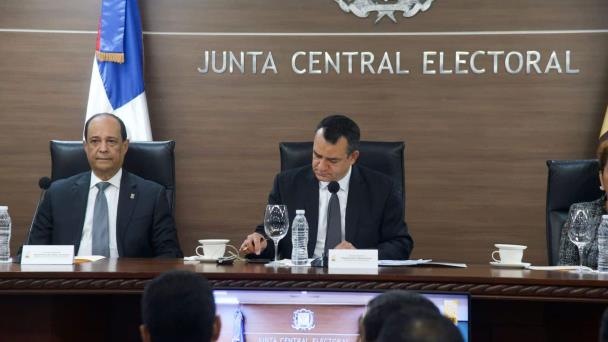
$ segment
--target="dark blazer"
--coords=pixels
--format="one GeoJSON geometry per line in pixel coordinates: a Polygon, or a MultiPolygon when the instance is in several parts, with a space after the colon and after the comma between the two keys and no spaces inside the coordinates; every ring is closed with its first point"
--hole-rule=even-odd
{"type": "MultiPolygon", "coordinates": [[[[154,182],[146,180],[123,170],[117,211],[116,234],[118,252],[120,257],[182,257],[174,222],[166,197],[164,187],[154,182]]],[[[71,177],[55,181],[47,191],[34,221],[28,244],[47,245],[74,245],[76,254],[80,245],[88,198],[91,172],[84,172],[71,177]]]]}
{"type": "MultiPolygon", "coordinates": [[[[403,197],[398,188],[388,176],[356,164],[352,167],[345,218],[345,239],[359,249],[379,249],[379,259],[408,259],[413,247],[413,241],[409,234],[405,221],[403,197]]],[[[287,204],[290,222],[292,222],[297,209],[305,209],[305,214],[309,227],[308,253],[311,258],[316,244],[318,228],[319,192],[319,183],[313,172],[312,167],[308,166],[287,170],[275,176],[274,184],[268,200],[268,204],[287,204]]],[[[279,253],[282,258],[291,258],[291,228],[288,233],[279,243],[279,253]]],[[[273,258],[274,252],[273,241],[269,240],[267,249],[263,252],[262,257],[273,258]]],[[[263,225],[259,225],[255,231],[265,236],[263,225]]]]}

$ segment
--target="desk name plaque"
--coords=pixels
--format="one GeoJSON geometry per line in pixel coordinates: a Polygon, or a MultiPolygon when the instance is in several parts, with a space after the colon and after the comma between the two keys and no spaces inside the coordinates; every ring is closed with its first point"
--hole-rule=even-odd
{"type": "Polygon", "coordinates": [[[74,256],[74,245],[24,245],[21,260],[21,264],[26,265],[69,265],[73,264],[74,256]]]}
{"type": "Polygon", "coordinates": [[[359,269],[378,270],[378,250],[374,249],[330,249],[328,257],[328,270],[337,269],[359,269]]]}

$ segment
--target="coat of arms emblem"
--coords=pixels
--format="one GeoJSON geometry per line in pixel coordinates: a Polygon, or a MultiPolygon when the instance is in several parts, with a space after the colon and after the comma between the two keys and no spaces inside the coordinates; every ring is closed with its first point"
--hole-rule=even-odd
{"type": "Polygon", "coordinates": [[[377,12],[377,16],[375,23],[379,22],[385,16],[389,18],[396,23],[395,12],[403,11],[403,17],[409,18],[415,15],[419,12],[428,10],[434,0],[334,0],[344,12],[353,14],[360,18],[367,18],[371,12],[377,12]]]}
{"type": "Polygon", "coordinates": [[[314,312],[310,310],[306,309],[299,309],[293,312],[292,328],[299,330],[311,330],[315,327],[314,318],[314,312]]]}

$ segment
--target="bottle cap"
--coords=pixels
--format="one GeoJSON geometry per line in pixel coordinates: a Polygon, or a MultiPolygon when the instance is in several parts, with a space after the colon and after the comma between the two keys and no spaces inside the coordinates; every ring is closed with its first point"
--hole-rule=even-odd
{"type": "Polygon", "coordinates": [[[8,211],[8,206],[0,206],[0,211],[8,211]]]}
{"type": "Polygon", "coordinates": [[[296,215],[303,215],[305,214],[305,210],[301,209],[297,209],[299,210],[296,210],[296,215]]]}
{"type": "Polygon", "coordinates": [[[607,220],[608,219],[608,215],[602,215],[602,220],[607,220]]]}

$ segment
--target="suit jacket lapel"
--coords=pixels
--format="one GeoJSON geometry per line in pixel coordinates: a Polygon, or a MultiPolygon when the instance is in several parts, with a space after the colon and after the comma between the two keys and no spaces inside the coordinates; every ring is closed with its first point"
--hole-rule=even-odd
{"type": "Polygon", "coordinates": [[[121,182],[117,212],[116,232],[117,246],[119,256],[123,255],[124,246],[123,243],[125,234],[128,228],[131,217],[138,197],[137,194],[137,187],[130,174],[123,169],[123,173],[121,178],[121,182]]]}
{"type": "Polygon", "coordinates": [[[363,199],[362,190],[363,188],[362,179],[358,168],[355,164],[352,168],[351,176],[349,184],[347,204],[345,218],[345,240],[352,243],[357,234],[359,228],[357,223],[363,199]]]}
{"type": "Polygon", "coordinates": [[[306,178],[305,192],[306,214],[309,230],[308,251],[309,257],[312,257],[316,244],[318,229],[319,194],[319,184],[311,168],[310,168],[306,178]]]}
{"type": "Polygon", "coordinates": [[[79,247],[82,237],[82,232],[85,218],[90,184],[91,176],[91,172],[82,173],[82,176],[77,178],[72,185],[72,189],[71,190],[74,198],[72,212],[76,214],[74,225],[69,229],[73,229],[69,236],[72,236],[72,242],[75,247],[74,254],[78,253],[79,247]]]}

